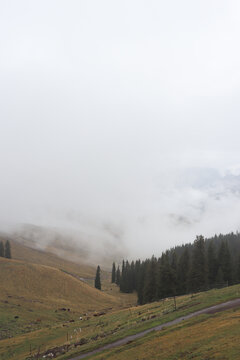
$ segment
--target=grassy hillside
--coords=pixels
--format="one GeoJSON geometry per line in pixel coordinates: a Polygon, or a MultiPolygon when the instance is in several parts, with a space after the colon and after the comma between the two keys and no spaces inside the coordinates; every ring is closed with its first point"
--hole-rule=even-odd
{"type": "MultiPolygon", "coordinates": [[[[172,298],[142,306],[136,306],[136,294],[120,294],[118,288],[110,282],[108,273],[104,273],[103,288],[101,292],[76,278],[72,274],[88,278],[90,283],[95,275],[95,269],[63,260],[52,254],[32,249],[17,243],[12,243],[12,255],[23,260],[10,260],[0,257],[0,360],[24,360],[31,357],[39,351],[42,357],[47,349],[68,346],[67,354],[58,356],[59,359],[67,359],[80,352],[88,351],[128,335],[136,333],[206,307],[235,298],[240,297],[240,285],[196,294],[177,297],[177,312],[172,298]]],[[[192,358],[201,359],[239,359],[234,355],[240,352],[238,343],[240,311],[236,310],[208,316],[204,315],[159,332],[152,333],[145,337],[123,346],[92,357],[98,359],[129,359],[133,360],[154,359],[188,359],[192,358]],[[225,355],[231,349],[231,357],[219,357],[220,352],[225,355]]]]}
{"type": "Polygon", "coordinates": [[[126,345],[105,352],[91,358],[97,360],[103,359],[106,360],[123,360],[127,359],[136,360],[144,360],[148,359],[155,360],[170,360],[177,359],[188,360],[192,359],[201,360],[205,359],[238,360],[240,357],[240,344],[239,340],[240,332],[239,328],[240,320],[240,309],[234,309],[210,316],[204,315],[195,318],[161,331],[151,333],[143,338],[126,345]]]}
{"type": "MultiPolygon", "coordinates": [[[[53,340],[54,345],[63,343],[66,339],[67,330],[69,324],[73,324],[87,313],[87,317],[92,317],[94,313],[100,311],[109,312],[123,307],[132,302],[131,298],[136,302],[136,296],[123,296],[118,293],[116,288],[103,291],[99,291],[73,276],[59,269],[53,267],[10,259],[0,258],[0,359],[13,359],[13,346],[9,344],[10,355],[6,351],[9,340],[14,339],[14,344],[19,348],[16,352],[16,359],[20,359],[20,353],[24,353],[26,344],[30,342],[34,344],[43,343],[47,346],[51,346],[53,340]],[[115,295],[109,295],[108,292],[112,292],[115,295]]],[[[26,252],[24,256],[28,256],[28,260],[50,261],[51,257],[46,254],[26,248],[26,252]]],[[[72,272],[75,268],[75,264],[65,262],[66,268],[72,272]]],[[[56,257],[51,264],[58,265],[62,261],[56,257]]],[[[82,275],[91,274],[90,272],[81,272],[81,265],[78,274],[82,275]]],[[[24,250],[24,247],[20,246],[20,250],[24,250]]],[[[14,251],[18,248],[13,246],[14,251]]]]}
{"type": "Polygon", "coordinates": [[[0,299],[6,300],[10,294],[11,299],[21,299],[22,302],[26,301],[33,304],[37,303],[39,307],[52,308],[56,308],[59,306],[71,307],[79,311],[86,311],[88,308],[93,309],[116,304],[117,302],[115,298],[96,290],[87,284],[60,270],[49,266],[27,263],[15,260],[8,260],[0,257],[0,265],[1,269],[0,274],[0,299]]]}
{"type": "Polygon", "coordinates": [[[58,268],[77,275],[84,278],[94,278],[96,269],[92,266],[82,263],[84,262],[78,263],[72,262],[59,257],[57,255],[44,251],[39,250],[26,246],[19,242],[11,240],[12,255],[13,259],[20,260],[37,264],[45,265],[58,268]]]}
{"type": "MultiPolygon", "coordinates": [[[[94,349],[112,341],[174,319],[205,307],[239,297],[240,291],[239,285],[223,289],[215,290],[197,294],[193,297],[189,295],[177,298],[177,311],[174,310],[173,298],[142,306],[137,306],[120,310],[112,298],[100,292],[91,294],[91,300],[87,299],[88,293],[85,298],[86,303],[78,307],[78,295],[71,297],[68,293],[76,286],[70,285],[64,292],[64,298],[57,299],[55,294],[58,289],[57,285],[53,285],[55,290],[49,289],[49,285],[43,288],[47,295],[41,295],[38,289],[36,299],[32,294],[32,302],[28,302],[32,291],[28,285],[24,293],[28,293],[28,299],[24,298],[23,291],[20,299],[17,295],[9,298],[5,304],[7,291],[1,302],[1,332],[8,327],[10,332],[0,342],[0,358],[4,360],[23,360],[32,353],[36,354],[39,348],[42,356],[47,349],[59,346],[69,346],[67,354],[59,357],[59,359],[67,359],[80,352],[94,349]],[[96,293],[104,307],[105,314],[101,316],[94,316],[94,310],[100,309],[92,298],[96,293]],[[69,312],[60,310],[60,306],[68,306],[71,299],[73,306],[69,312]],[[11,333],[14,338],[8,338],[11,333]],[[81,340],[85,343],[80,346],[81,340]],[[81,315],[83,320],[78,319],[81,315]],[[15,319],[16,314],[19,318],[15,319]]],[[[144,350],[144,344],[141,350],[136,349],[129,355],[123,355],[122,359],[145,359],[150,358],[144,350]]],[[[119,355],[136,344],[140,346],[145,341],[151,340],[152,335],[119,349],[119,355]]],[[[116,359],[116,349],[106,354],[111,359],[116,359]]],[[[185,345],[181,348],[180,343],[173,345],[176,351],[183,351],[185,345]]],[[[197,325],[198,321],[193,319],[191,323],[197,325]]],[[[49,277],[56,281],[56,274],[49,277]]],[[[185,328],[183,322],[178,328],[185,328]]],[[[159,355],[157,347],[153,352],[159,355]]],[[[208,318],[213,318],[218,315],[213,315],[208,318]]],[[[165,331],[167,335],[171,328],[165,331]]],[[[185,336],[190,331],[186,330],[185,336]]],[[[103,356],[97,357],[102,360],[103,356]]],[[[60,274],[64,276],[69,277],[65,274],[60,274]]],[[[89,289],[95,292],[95,289],[89,289]]],[[[175,359],[180,357],[172,357],[175,359]]]]}

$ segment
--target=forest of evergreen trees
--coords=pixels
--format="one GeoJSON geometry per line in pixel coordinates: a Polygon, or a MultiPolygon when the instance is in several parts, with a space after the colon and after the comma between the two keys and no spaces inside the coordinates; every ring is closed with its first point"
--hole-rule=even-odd
{"type": "Polygon", "coordinates": [[[7,240],[4,245],[3,241],[0,241],[0,257],[3,257],[11,259],[11,246],[9,240],[7,240]]]}
{"type": "Polygon", "coordinates": [[[240,282],[240,233],[231,233],[226,235],[215,235],[213,238],[205,239],[201,236],[197,236],[193,244],[187,244],[170,249],[165,252],[158,258],[154,257],[141,261],[139,260],[130,262],[123,260],[121,270],[113,262],[112,275],[112,282],[114,282],[120,287],[120,291],[128,293],[136,291],[138,296],[138,303],[143,304],[168,297],[207,290],[216,287],[221,287],[235,284],[240,282]]]}

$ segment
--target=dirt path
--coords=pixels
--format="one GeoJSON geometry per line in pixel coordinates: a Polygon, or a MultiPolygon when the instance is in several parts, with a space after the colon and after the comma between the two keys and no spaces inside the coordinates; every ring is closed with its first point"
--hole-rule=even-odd
{"type": "Polygon", "coordinates": [[[164,328],[180,323],[180,322],[202,314],[213,314],[221,311],[226,310],[240,306],[240,298],[233,300],[213,306],[206,308],[176,319],[172,321],[159,325],[134,335],[128,336],[124,338],[114,342],[101,347],[95,350],[78,356],[70,359],[68,360],[77,360],[84,359],[85,357],[93,355],[98,353],[104,350],[111,349],[115,347],[127,344],[127,343],[144,336],[145,335],[155,330],[156,331],[161,330],[164,328]]]}

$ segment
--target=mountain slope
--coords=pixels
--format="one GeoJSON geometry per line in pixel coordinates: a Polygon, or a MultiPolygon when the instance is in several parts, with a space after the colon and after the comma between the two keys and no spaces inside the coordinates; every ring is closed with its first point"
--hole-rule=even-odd
{"type": "Polygon", "coordinates": [[[90,266],[82,262],[77,263],[61,258],[54,254],[49,252],[37,249],[32,248],[21,243],[17,241],[11,240],[12,255],[13,259],[49,266],[64,270],[71,273],[78,275],[84,278],[94,278],[96,270],[93,266],[90,266]]]}
{"type": "Polygon", "coordinates": [[[76,311],[80,312],[90,310],[103,309],[101,308],[117,305],[117,299],[109,295],[99,291],[91,287],[87,284],[60,270],[49,266],[22,262],[17,260],[8,260],[0,257],[0,299],[5,302],[10,296],[11,302],[19,302],[23,305],[31,303],[31,306],[52,309],[56,309],[59,307],[70,307],[76,311]]]}

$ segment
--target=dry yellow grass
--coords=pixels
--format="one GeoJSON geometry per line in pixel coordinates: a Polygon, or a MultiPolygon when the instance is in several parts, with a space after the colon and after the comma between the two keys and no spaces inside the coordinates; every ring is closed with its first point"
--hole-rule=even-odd
{"type": "Polygon", "coordinates": [[[203,360],[217,359],[226,360],[240,360],[240,309],[222,312],[209,317],[205,316],[199,317],[185,322],[171,328],[150,334],[144,338],[136,341],[131,344],[120,347],[113,350],[107,351],[91,358],[97,359],[120,360],[130,359],[133,360],[145,360],[149,359],[154,360],[170,360],[177,359],[186,360],[190,359],[203,360]]]}
{"type": "Polygon", "coordinates": [[[71,328],[72,334],[77,322],[80,327],[79,316],[89,317],[94,320],[93,314],[97,311],[110,312],[126,306],[129,302],[129,297],[117,296],[116,289],[113,296],[104,291],[100,291],[92,287],[86,283],[58,269],[49,266],[30,263],[11,259],[0,258],[0,340],[0,359],[25,359],[29,352],[30,343],[34,348],[34,352],[40,346],[47,348],[65,343],[67,334],[71,328]],[[60,310],[64,308],[71,311],[60,310]]]}
{"type": "Polygon", "coordinates": [[[52,253],[39,250],[31,248],[20,243],[15,241],[11,241],[12,255],[13,259],[20,260],[37,264],[45,265],[58,268],[75,274],[80,276],[84,278],[93,278],[95,275],[96,269],[92,266],[87,265],[82,262],[80,263],[75,263],[68,260],[63,259],[52,253]]]}
{"type": "Polygon", "coordinates": [[[21,303],[32,304],[31,306],[45,307],[49,308],[68,307],[76,310],[79,312],[83,311],[101,309],[105,307],[119,306],[118,298],[99,291],[85,283],[65,273],[58,269],[47,266],[23,262],[15,260],[8,260],[0,257],[0,300],[7,300],[10,295],[11,299],[21,303]]]}

